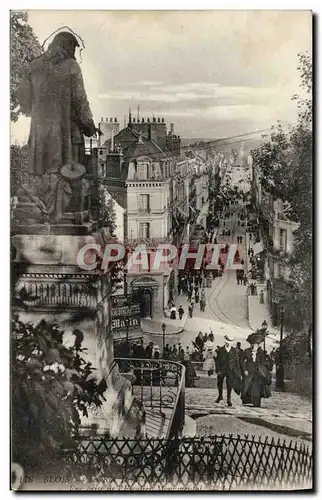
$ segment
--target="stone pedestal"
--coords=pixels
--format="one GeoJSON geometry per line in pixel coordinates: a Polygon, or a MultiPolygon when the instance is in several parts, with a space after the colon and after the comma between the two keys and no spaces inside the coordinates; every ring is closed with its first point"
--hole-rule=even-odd
{"type": "MultiPolygon", "coordinates": [[[[84,271],[77,264],[77,252],[87,243],[95,241],[95,235],[91,234],[95,226],[89,224],[80,226],[74,225],[40,225],[26,227],[24,233],[15,235],[11,241],[16,251],[15,262],[20,268],[19,278],[16,284],[16,292],[23,300],[23,306],[17,308],[21,321],[38,323],[42,319],[57,324],[64,332],[64,341],[67,345],[74,342],[73,330],[78,329],[84,333],[83,346],[88,349],[88,358],[97,370],[97,379],[106,378],[108,387],[105,395],[106,401],[99,412],[93,410],[87,420],[86,425],[96,424],[101,432],[120,436],[125,425],[127,411],[133,404],[131,384],[126,378],[120,376],[114,366],[113,341],[111,325],[110,274],[102,274],[100,270],[84,271]]],[[[141,422],[136,422],[138,429],[141,422]]]]}

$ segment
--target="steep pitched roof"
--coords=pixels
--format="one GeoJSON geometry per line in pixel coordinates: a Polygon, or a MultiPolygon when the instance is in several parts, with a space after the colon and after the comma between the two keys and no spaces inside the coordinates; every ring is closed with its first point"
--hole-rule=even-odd
{"type": "Polygon", "coordinates": [[[141,140],[137,140],[136,142],[131,144],[126,150],[124,156],[124,160],[127,161],[143,156],[151,157],[155,159],[166,158],[167,154],[152,140],[150,140],[144,137],[141,137],[141,140]]]}
{"type": "MultiPolygon", "coordinates": [[[[164,158],[171,154],[166,148],[162,149],[155,141],[147,137],[132,129],[127,126],[114,136],[114,144],[118,144],[121,146],[124,156],[124,161],[129,160],[133,158],[137,158],[141,156],[149,156],[155,158],[164,158]],[[141,136],[142,141],[139,140],[141,136]]],[[[103,147],[110,148],[111,144],[111,138],[103,143],[103,147]]]]}
{"type": "MultiPolygon", "coordinates": [[[[137,132],[133,130],[128,127],[127,127],[118,132],[119,133],[114,136],[114,144],[117,144],[116,143],[121,145],[123,149],[132,143],[137,141],[139,136],[137,132]]],[[[108,139],[103,145],[103,147],[110,147],[111,145],[111,139],[108,139]]]]}

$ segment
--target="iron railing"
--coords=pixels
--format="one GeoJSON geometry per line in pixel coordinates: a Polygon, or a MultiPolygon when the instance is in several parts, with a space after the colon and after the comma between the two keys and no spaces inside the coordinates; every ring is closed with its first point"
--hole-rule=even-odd
{"type": "Polygon", "coordinates": [[[218,435],[214,436],[174,439],[170,440],[164,439],[112,439],[104,437],[76,437],[77,449],[64,452],[64,472],[69,474],[69,482],[77,482],[79,488],[110,490],[172,490],[176,489],[195,490],[251,490],[312,489],[312,452],[307,445],[246,436],[218,435]]]}
{"type": "Polygon", "coordinates": [[[185,421],[185,367],[179,363],[173,361],[152,359],[119,358],[115,358],[114,362],[118,365],[120,373],[127,377],[131,380],[133,388],[133,394],[144,406],[146,413],[150,410],[161,417],[161,423],[166,429],[166,438],[181,437],[185,421]]]}

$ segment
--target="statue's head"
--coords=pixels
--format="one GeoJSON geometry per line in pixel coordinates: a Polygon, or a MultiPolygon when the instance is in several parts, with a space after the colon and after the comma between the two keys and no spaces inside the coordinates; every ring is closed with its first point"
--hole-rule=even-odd
{"type": "Polygon", "coordinates": [[[72,33],[63,31],[58,33],[54,38],[48,47],[46,54],[51,59],[57,59],[62,60],[71,58],[75,58],[75,51],[76,47],[80,47],[76,37],[72,33]]]}

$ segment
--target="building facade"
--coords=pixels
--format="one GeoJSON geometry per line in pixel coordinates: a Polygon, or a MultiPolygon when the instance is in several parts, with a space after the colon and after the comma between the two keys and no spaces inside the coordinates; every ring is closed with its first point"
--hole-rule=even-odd
{"type": "Polygon", "coordinates": [[[193,170],[194,159],[182,158],[180,150],[180,137],[174,134],[174,128],[172,124],[168,134],[164,119],[159,118],[134,120],[129,112],[128,126],[103,144],[98,155],[98,169],[100,181],[106,185],[111,196],[124,210],[124,240],[131,256],[135,255],[135,250],[140,243],[146,245],[148,256],[148,266],[137,261],[129,266],[126,273],[126,293],[130,293],[134,301],[141,304],[141,317],[151,317],[162,315],[174,296],[176,287],[176,261],[171,264],[165,263],[155,267],[154,262],[158,243],[179,243],[182,239],[182,234],[188,235],[189,197],[189,176],[193,170]]]}
{"type": "Polygon", "coordinates": [[[258,166],[252,165],[252,195],[258,210],[261,234],[260,235],[263,245],[266,250],[265,269],[265,276],[267,284],[268,296],[268,300],[273,323],[276,327],[279,321],[280,304],[283,304],[284,298],[291,279],[291,271],[289,261],[294,245],[294,232],[298,229],[299,224],[291,220],[289,213],[289,207],[281,199],[274,199],[273,195],[262,190],[260,182],[260,172],[258,166]]]}

